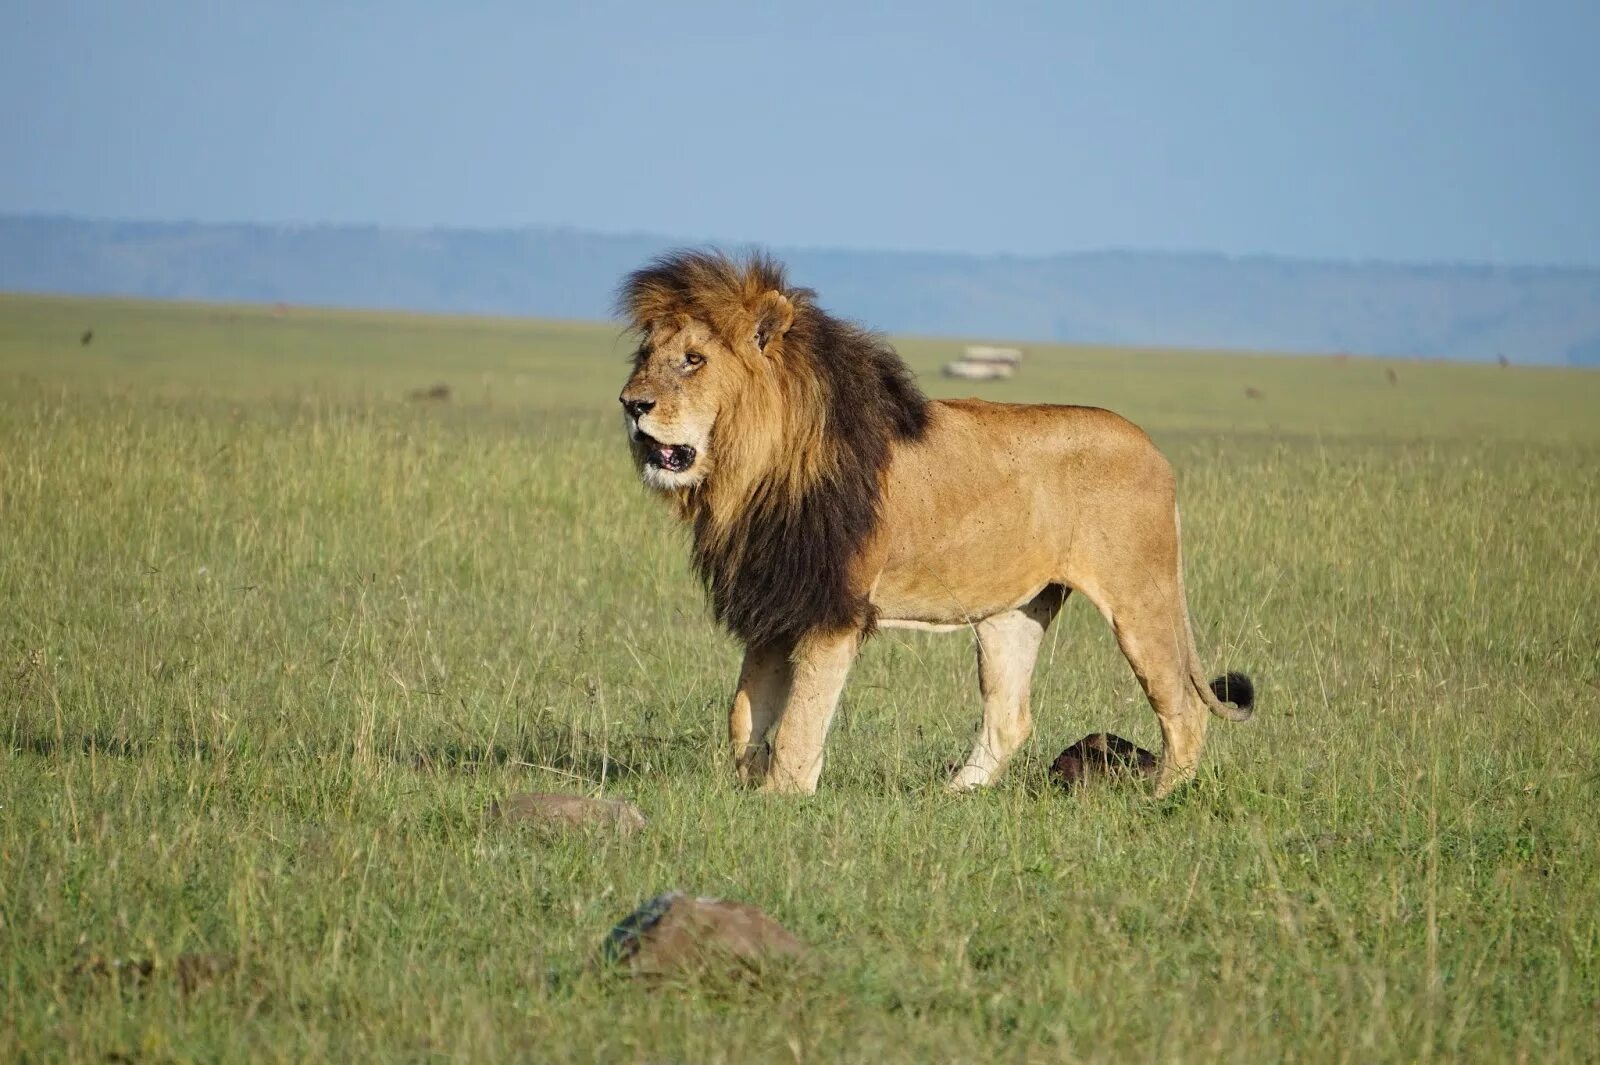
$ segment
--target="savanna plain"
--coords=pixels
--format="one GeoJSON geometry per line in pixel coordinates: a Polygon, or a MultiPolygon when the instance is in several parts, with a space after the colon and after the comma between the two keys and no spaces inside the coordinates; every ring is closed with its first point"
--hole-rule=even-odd
{"type": "Polygon", "coordinates": [[[630,470],[615,401],[630,346],[613,328],[582,324],[0,296],[0,1061],[432,1060],[629,1061],[1575,1061],[1600,1059],[1600,374],[1550,369],[1036,346],[1013,381],[958,384],[936,375],[958,342],[906,339],[900,346],[931,394],[1107,405],[1146,426],[1178,470],[1191,608],[1207,668],[1249,671],[1260,689],[1255,722],[1215,724],[1197,782],[1162,802],[1136,781],[1065,793],[1046,774],[1054,754],[1086,733],[1108,730],[1155,748],[1156,722],[1101,617],[1074,599],[1047,636],[1032,696],[1038,731],[1000,784],[978,795],[945,794],[946,767],[967,752],[978,708],[971,637],[884,631],[869,643],[851,678],[817,796],[779,799],[737,789],[723,741],[739,651],[709,620],[679,531],[630,470]],[[645,986],[586,968],[614,920],[669,887],[757,904],[813,947],[808,961],[755,983],[702,980],[645,986]],[[543,834],[484,819],[491,800],[534,789],[631,798],[650,820],[636,836],[543,834]],[[179,978],[174,960],[188,953],[223,959],[209,979],[179,978]],[[441,382],[449,399],[411,399],[441,382]]]}

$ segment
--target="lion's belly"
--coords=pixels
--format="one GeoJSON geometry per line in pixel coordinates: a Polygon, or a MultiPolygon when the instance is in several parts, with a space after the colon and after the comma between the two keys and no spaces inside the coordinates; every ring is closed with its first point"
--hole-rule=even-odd
{"type": "MultiPolygon", "coordinates": [[[[1059,540],[1050,518],[1055,500],[1043,498],[1036,479],[1001,475],[999,470],[982,470],[978,474],[946,478],[937,493],[902,493],[887,506],[883,564],[870,595],[881,622],[910,622],[935,625],[962,625],[1011,609],[1033,598],[1048,584],[1061,580],[1059,540]]],[[[926,487],[940,479],[925,477],[919,482],[926,487]]]]}
{"type": "Polygon", "coordinates": [[[881,624],[909,623],[914,626],[960,626],[1025,604],[1056,579],[1050,560],[1044,553],[1027,549],[1024,545],[989,542],[964,544],[949,550],[907,555],[881,573],[870,595],[881,624]]]}
{"type": "MultiPolygon", "coordinates": [[[[1154,469],[1157,483],[1167,468],[1143,432],[1112,413],[1088,408],[1012,406],[971,401],[930,403],[932,418],[925,438],[896,451],[886,484],[884,517],[869,594],[881,623],[944,626],[967,624],[1019,606],[1053,583],[1080,588],[1082,578],[1093,582],[1093,558],[1105,548],[1094,546],[1126,522],[1118,519],[1149,496],[1144,481],[1154,469]]],[[[1171,515],[1169,488],[1154,510],[1171,515]]]]}

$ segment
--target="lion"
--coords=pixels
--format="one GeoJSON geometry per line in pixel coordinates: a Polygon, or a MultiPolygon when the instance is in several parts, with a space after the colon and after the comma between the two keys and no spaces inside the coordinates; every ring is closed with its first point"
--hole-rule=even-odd
{"type": "Polygon", "coordinates": [[[975,632],[982,711],[976,743],[947,786],[963,791],[992,784],[1031,732],[1030,680],[1044,633],[1071,592],[1083,594],[1107,620],[1158,718],[1163,741],[1154,790],[1162,797],[1195,774],[1211,714],[1239,722],[1252,717],[1253,686],[1242,673],[1204,680],[1185,599],[1174,472],[1144,431],[1113,412],[1093,407],[926,399],[897,353],[881,338],[822,310],[812,290],[790,286],[782,265],[760,252],[738,260],[714,251],[679,251],[662,256],[624,278],[618,311],[640,341],[620,399],[635,463],[645,484],[664,495],[691,533],[693,560],[716,617],[745,647],[729,718],[729,743],[739,779],[771,791],[810,794],[819,786],[825,741],[850,668],[863,642],[879,627],[975,632]]]}

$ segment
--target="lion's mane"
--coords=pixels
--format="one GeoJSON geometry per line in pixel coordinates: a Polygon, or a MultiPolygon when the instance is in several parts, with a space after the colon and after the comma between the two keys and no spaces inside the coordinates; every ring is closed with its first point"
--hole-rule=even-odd
{"type": "Polygon", "coordinates": [[[634,328],[644,333],[663,323],[701,320],[745,362],[741,394],[720,412],[713,433],[713,471],[702,484],[676,492],[679,511],[693,530],[695,562],[718,620],[749,645],[791,645],[813,631],[872,630],[874,619],[867,597],[852,584],[850,569],[878,525],[884,471],[893,441],[920,439],[928,423],[927,401],[899,356],[883,339],[822,310],[812,290],[790,286],[779,263],[757,253],[739,261],[717,252],[679,251],[664,255],[623,280],[618,309],[634,328]],[[750,340],[769,331],[766,348],[758,351],[750,340]]]}

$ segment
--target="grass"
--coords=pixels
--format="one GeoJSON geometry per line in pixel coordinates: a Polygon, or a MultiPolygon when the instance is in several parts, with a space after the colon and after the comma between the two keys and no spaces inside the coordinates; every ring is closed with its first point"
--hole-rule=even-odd
{"type": "MultiPolygon", "coordinates": [[[[977,708],[969,639],[889,632],[874,640],[853,673],[818,796],[777,801],[734,789],[721,738],[738,649],[709,623],[679,532],[633,480],[612,407],[624,370],[616,331],[588,325],[0,297],[0,1060],[1405,1060],[1600,1060],[1600,862],[1593,817],[1600,786],[1600,375],[1548,370],[1063,348],[1034,348],[1024,374],[984,394],[1111,405],[1147,425],[1180,470],[1192,609],[1207,662],[1252,671],[1262,692],[1256,723],[1214,727],[1200,781],[1167,803],[1134,786],[1061,794],[1045,776],[1053,754],[1087,731],[1111,730],[1153,747],[1155,722],[1099,616],[1073,602],[1048,637],[1034,693],[1038,732],[1000,787],[962,798],[940,791],[944,764],[965,754],[977,708]],[[815,948],[794,978],[753,988],[692,985],[646,990],[582,971],[612,922],[645,897],[671,887],[759,904],[815,948]],[[634,839],[536,836],[482,820],[492,798],[541,788],[634,798],[651,821],[634,839]],[[235,958],[235,971],[205,988],[84,973],[89,957],[168,960],[192,951],[235,958]],[[408,391],[450,383],[450,403],[409,403],[408,391]]],[[[935,394],[972,391],[930,373],[958,344],[910,339],[903,348],[935,394]]]]}

